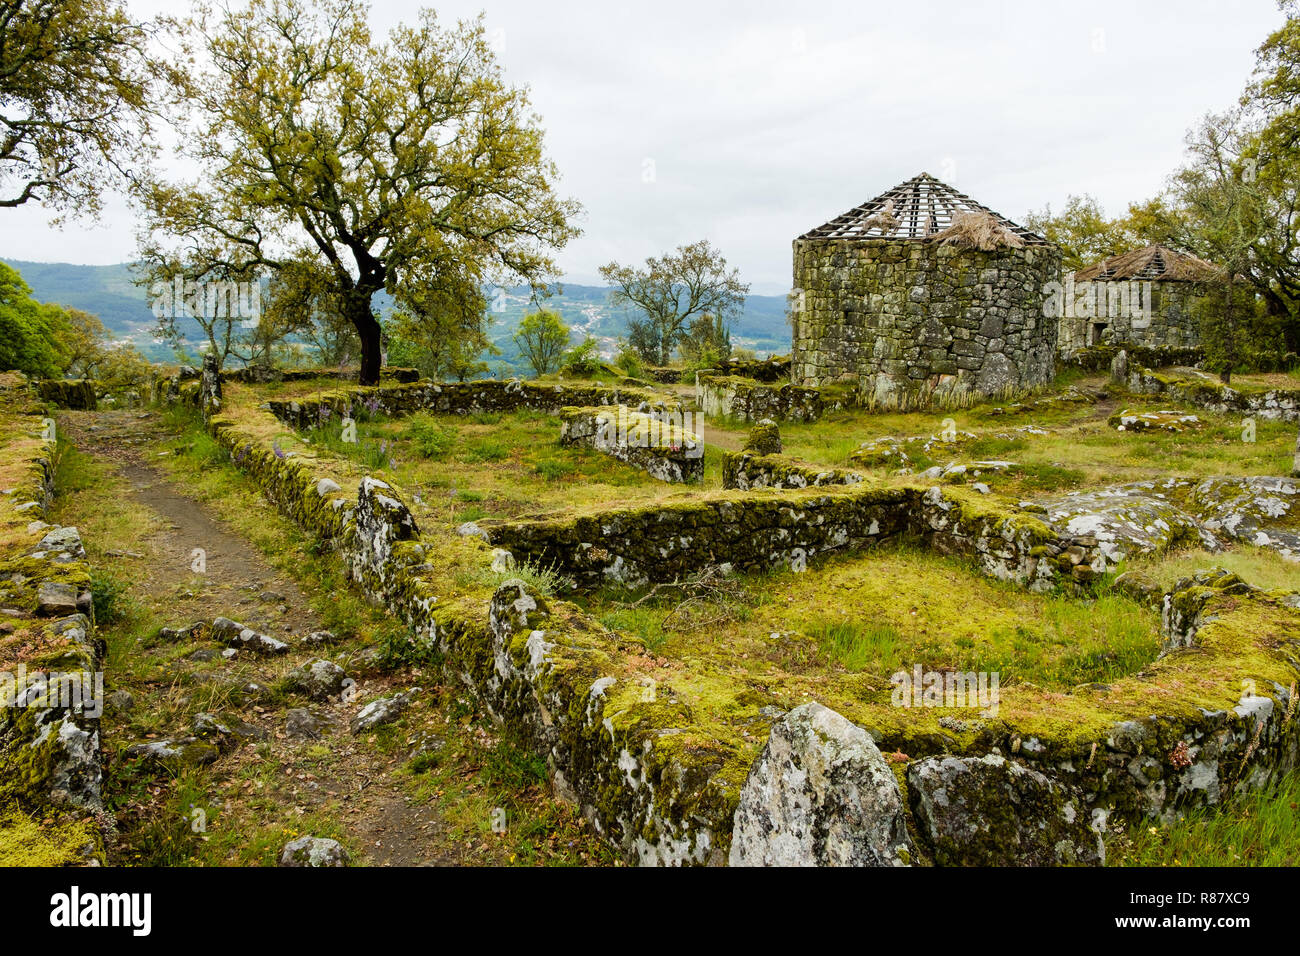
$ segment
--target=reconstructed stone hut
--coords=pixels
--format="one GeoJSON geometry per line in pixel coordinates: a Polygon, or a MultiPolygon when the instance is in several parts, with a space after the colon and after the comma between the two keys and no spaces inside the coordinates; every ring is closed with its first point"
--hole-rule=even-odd
{"type": "Polygon", "coordinates": [[[1110,258],[1067,276],[1061,297],[1059,347],[1064,354],[1089,346],[1106,344],[1193,349],[1201,344],[1195,321],[1198,300],[1211,294],[1214,286],[1224,281],[1225,270],[1195,256],[1154,244],[1110,258]]]}
{"type": "Polygon", "coordinates": [[[1049,382],[1053,378],[1058,321],[1044,319],[1044,287],[1059,279],[1060,255],[1053,244],[924,173],[794,240],[794,272],[792,381],[810,386],[855,380],[861,393],[885,405],[908,405],[948,392],[990,395],[1049,382]]]}

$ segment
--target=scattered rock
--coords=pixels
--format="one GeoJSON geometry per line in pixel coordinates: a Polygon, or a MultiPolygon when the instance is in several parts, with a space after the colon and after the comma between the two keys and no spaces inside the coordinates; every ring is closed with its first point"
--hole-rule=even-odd
{"type": "Polygon", "coordinates": [[[476,536],[490,542],[490,538],[487,532],[480,527],[477,523],[471,521],[461,524],[457,529],[457,533],[462,536],[476,536]]]}
{"type": "Polygon", "coordinates": [[[317,647],[331,644],[335,641],[335,636],[331,631],[313,631],[301,639],[300,644],[306,647],[317,647]]]}
{"type": "Polygon", "coordinates": [[[280,855],[279,862],[280,867],[345,867],[350,860],[350,855],[336,840],[307,836],[296,839],[285,845],[280,855]]]}
{"type": "Polygon", "coordinates": [[[335,698],[341,695],[348,681],[347,673],[338,665],[328,660],[316,659],[294,670],[288,675],[287,684],[293,690],[318,701],[335,698]]]}
{"type": "Polygon", "coordinates": [[[220,751],[227,751],[233,748],[237,742],[233,731],[209,713],[197,713],[193,719],[192,726],[195,736],[216,745],[220,751]]]}
{"type": "Polygon", "coordinates": [[[264,729],[254,724],[243,721],[237,721],[231,724],[231,731],[240,741],[262,741],[268,738],[268,732],[264,729]]]}
{"type": "Polygon", "coordinates": [[[220,616],[212,623],[212,636],[230,647],[246,650],[258,655],[273,656],[287,654],[290,645],[276,639],[260,633],[242,624],[220,616]]]}
{"type": "Polygon", "coordinates": [[[341,491],[341,486],[330,478],[321,478],[316,485],[316,491],[319,497],[324,497],[330,494],[341,491]]]}
{"type": "Polygon", "coordinates": [[[160,627],[156,637],[163,642],[174,643],[183,640],[195,639],[201,636],[207,625],[202,620],[185,626],[175,627],[160,627]]]}
{"type": "Polygon", "coordinates": [[[732,866],[906,866],[912,859],[901,794],[893,773],[868,734],[836,712],[814,702],[799,706],[774,723],[769,740],[746,780],[735,815],[730,858],[732,866]]]}
{"type": "Polygon", "coordinates": [[[408,691],[373,701],[363,707],[351,720],[350,729],[354,735],[364,733],[374,728],[394,721],[404,712],[419,693],[419,688],[413,688],[408,691]]]}
{"type": "Polygon", "coordinates": [[[1201,427],[1202,421],[1194,414],[1185,414],[1171,410],[1164,410],[1144,412],[1136,412],[1126,409],[1109,418],[1109,424],[1120,431],[1144,431],[1157,430],[1177,433],[1201,427]]]}
{"type": "Polygon", "coordinates": [[[143,758],[150,762],[162,765],[197,766],[213,763],[218,759],[219,753],[216,747],[200,741],[195,736],[138,743],[127,748],[126,754],[131,757],[143,758]]]}
{"type": "Polygon", "coordinates": [[[107,694],[105,698],[105,707],[107,712],[111,714],[127,714],[134,710],[135,702],[133,695],[127,691],[119,689],[107,694]]]}
{"type": "Polygon", "coordinates": [[[306,739],[318,739],[322,736],[328,725],[326,721],[318,717],[305,708],[292,708],[287,711],[285,729],[286,733],[291,737],[306,739]]]}
{"type": "Polygon", "coordinates": [[[1086,811],[1058,784],[1042,774],[994,754],[978,758],[930,757],[915,762],[908,767],[908,787],[914,815],[921,838],[929,846],[936,864],[947,866],[1027,866],[1094,865],[1104,863],[1104,847],[1100,835],[1090,827],[1086,811]]]}

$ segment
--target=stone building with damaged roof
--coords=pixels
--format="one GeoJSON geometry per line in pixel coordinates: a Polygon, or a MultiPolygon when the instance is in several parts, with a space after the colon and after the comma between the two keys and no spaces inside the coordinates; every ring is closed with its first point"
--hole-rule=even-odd
{"type": "Polygon", "coordinates": [[[793,243],[792,346],[791,378],[794,384],[819,386],[842,382],[855,384],[860,398],[886,407],[919,405],[946,395],[997,395],[1050,382],[1054,376],[1058,325],[1044,316],[1044,289],[1060,277],[1060,252],[1052,243],[923,173],[797,238],[793,243]]]}
{"type": "Polygon", "coordinates": [[[1196,324],[1201,300],[1220,291],[1226,274],[1222,268],[1195,256],[1154,243],[1116,256],[1067,275],[1056,297],[1055,314],[1059,316],[1059,348],[1064,355],[1093,345],[1134,345],[1155,348],[1196,348],[1202,343],[1196,324]]]}

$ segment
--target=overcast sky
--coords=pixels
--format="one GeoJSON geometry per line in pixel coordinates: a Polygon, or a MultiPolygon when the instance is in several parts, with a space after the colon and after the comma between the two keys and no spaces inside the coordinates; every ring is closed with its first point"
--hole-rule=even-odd
{"type": "MultiPolygon", "coordinates": [[[[1015,221],[1048,203],[1057,209],[1071,193],[1092,193],[1113,215],[1158,191],[1182,157],[1184,132],[1205,112],[1231,106],[1254,68],[1254,49],[1283,19],[1273,0],[1056,3],[1034,0],[782,2],[454,0],[435,4],[445,22],[483,12],[509,79],[529,86],[562,177],[562,191],[584,204],[583,233],[558,258],[571,282],[597,282],[596,269],[611,259],[630,262],[703,237],[715,243],[758,293],[789,288],[792,238],[918,173],[926,170],[1015,221]]],[[[0,257],[102,264],[132,258],[135,228],[121,203],[110,203],[102,224],[50,229],[40,209],[0,210],[0,257]]],[[[412,18],[419,2],[380,0],[371,15],[378,30],[412,18]]],[[[145,16],[179,4],[134,0],[132,9],[145,16]]]]}

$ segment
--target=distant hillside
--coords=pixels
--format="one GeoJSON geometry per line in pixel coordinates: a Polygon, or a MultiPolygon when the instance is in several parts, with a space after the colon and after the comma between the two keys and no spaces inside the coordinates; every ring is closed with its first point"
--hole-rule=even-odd
{"type": "MultiPolygon", "coordinates": [[[[97,266],[5,260],[19,271],[39,301],[54,302],[96,314],[113,334],[132,342],[155,361],[172,357],[169,348],[154,340],[155,319],[151,311],[147,288],[134,285],[130,263],[97,266]]],[[[600,340],[602,353],[612,357],[618,339],[626,335],[628,318],[636,313],[608,305],[608,288],[562,283],[561,291],[542,304],[559,312],[574,332],[575,343],[588,333],[600,340]]],[[[785,317],[785,297],[752,295],[747,298],[745,310],[733,329],[733,344],[762,354],[789,351],[790,336],[785,317]]],[[[522,316],[534,308],[528,286],[505,289],[503,295],[490,290],[489,336],[503,354],[495,361],[519,367],[519,354],[512,338],[522,316]]],[[[391,310],[392,300],[382,293],[375,298],[375,307],[382,316],[391,310]]],[[[199,341],[197,325],[187,337],[194,345],[199,341]]]]}

